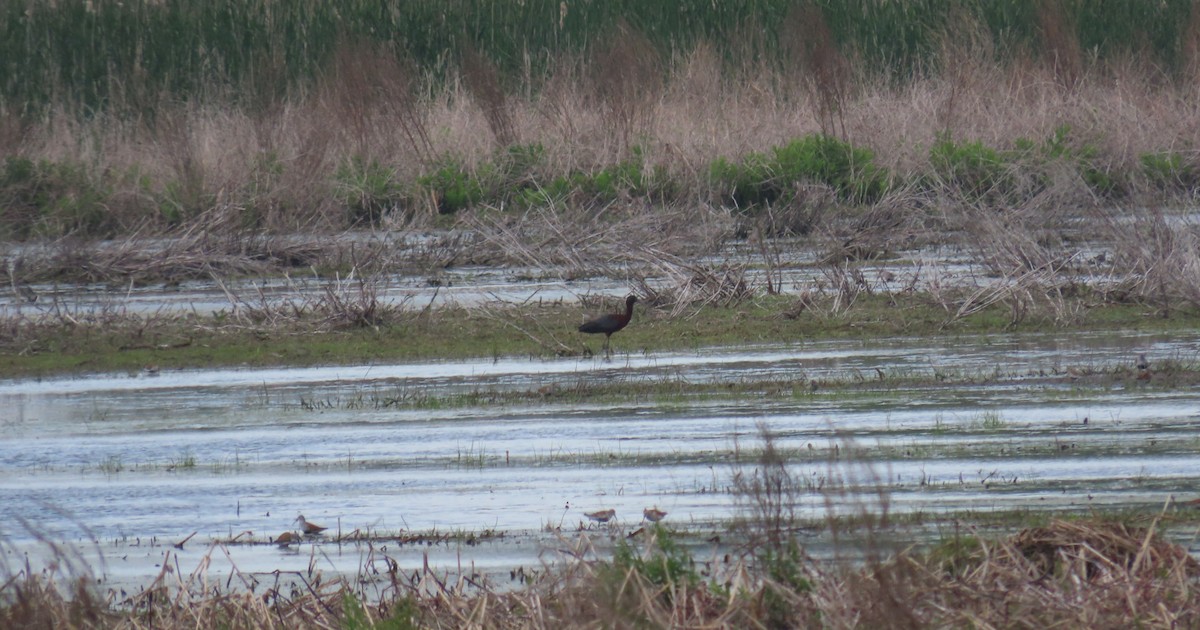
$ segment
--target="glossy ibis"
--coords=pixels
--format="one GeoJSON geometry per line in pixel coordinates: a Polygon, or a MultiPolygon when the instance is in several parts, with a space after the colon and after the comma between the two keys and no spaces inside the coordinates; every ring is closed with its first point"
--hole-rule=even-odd
{"type": "Polygon", "coordinates": [[[602,333],[606,335],[604,350],[611,356],[610,342],[612,334],[621,330],[630,322],[633,312],[633,308],[638,299],[635,295],[631,295],[626,298],[626,309],[624,313],[612,313],[603,315],[579,325],[578,332],[593,334],[602,333]]]}
{"type": "Polygon", "coordinates": [[[293,522],[298,523],[301,531],[306,535],[319,535],[328,528],[326,527],[320,526],[314,523],[307,521],[303,515],[299,515],[293,522]]]}

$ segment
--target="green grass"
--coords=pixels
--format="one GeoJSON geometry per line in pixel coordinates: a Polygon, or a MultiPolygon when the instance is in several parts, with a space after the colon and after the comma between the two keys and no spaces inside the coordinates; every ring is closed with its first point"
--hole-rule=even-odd
{"type": "Polygon", "coordinates": [[[871,203],[878,200],[888,188],[888,173],[874,164],[872,151],[862,146],[855,146],[824,135],[811,135],[774,148],[767,154],[751,153],[736,163],[720,157],[710,165],[709,174],[712,184],[732,207],[744,208],[788,203],[797,184],[820,183],[830,186],[843,200],[853,203],[871,203]]]}
{"type": "Polygon", "coordinates": [[[984,411],[976,420],[971,423],[971,428],[977,428],[984,432],[999,432],[1007,428],[1008,424],[999,412],[993,411],[984,411]]]}
{"type": "Polygon", "coordinates": [[[114,475],[121,472],[126,469],[119,455],[110,455],[97,466],[105,475],[114,475]]]}
{"type": "MultiPolygon", "coordinates": [[[[231,366],[314,365],[516,357],[551,357],[562,349],[542,346],[506,323],[536,320],[543,331],[551,331],[565,347],[580,354],[599,351],[601,341],[574,332],[583,314],[576,308],[561,306],[509,308],[502,317],[486,317],[467,309],[448,309],[408,316],[378,327],[354,327],[328,332],[315,332],[303,321],[256,330],[215,326],[205,318],[158,318],[116,321],[104,326],[77,326],[66,322],[22,323],[9,338],[0,340],[0,377],[115,371],[137,372],[150,363],[163,369],[231,366]],[[130,340],[191,339],[187,345],[169,344],[159,348],[130,340]]],[[[709,307],[688,318],[672,318],[638,309],[630,326],[613,337],[614,365],[619,365],[622,355],[754,344],[794,345],[812,339],[875,339],[893,336],[974,335],[997,332],[1024,333],[1057,330],[1054,319],[1031,316],[1012,327],[1007,309],[997,306],[946,325],[945,312],[919,295],[885,296],[860,296],[853,309],[837,317],[812,313],[793,319],[780,316],[791,304],[786,297],[765,298],[731,308],[709,307]]],[[[1124,304],[1090,307],[1087,328],[1095,330],[1160,331],[1193,329],[1200,323],[1200,314],[1179,309],[1168,319],[1145,317],[1145,307],[1124,304]]],[[[686,387],[664,382],[656,393],[669,403],[671,394],[687,393],[686,387]]]]}
{"type": "Polygon", "coordinates": [[[185,448],[180,453],[178,457],[171,462],[171,466],[177,469],[190,470],[195,469],[197,465],[197,460],[194,454],[190,448],[185,448]]]}

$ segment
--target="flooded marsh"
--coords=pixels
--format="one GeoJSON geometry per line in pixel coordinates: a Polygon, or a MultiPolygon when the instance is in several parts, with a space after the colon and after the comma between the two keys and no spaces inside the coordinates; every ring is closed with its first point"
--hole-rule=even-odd
{"type": "Polygon", "coordinates": [[[1062,333],[930,340],[913,338],[818,342],[634,355],[618,352],[615,358],[510,359],[302,368],[183,370],[0,382],[0,407],[9,410],[0,426],[0,484],[4,547],[10,561],[51,539],[76,545],[110,583],[127,589],[154,577],[168,551],[183,569],[216,541],[241,571],[303,570],[317,555],[321,569],[352,574],[381,546],[402,566],[432,565],[498,576],[551,559],[563,536],[588,526],[584,512],[613,508],[614,524],[595,533],[601,538],[629,533],[641,525],[643,508],[657,507],[669,513],[663,524],[704,537],[724,531],[738,511],[730,480],[738,466],[753,466],[760,426],[770,430],[803,489],[796,510],[814,529],[804,538],[819,551],[825,518],[885,510],[914,523],[956,521],[968,515],[1162,509],[1171,500],[1190,500],[1200,476],[1200,401],[1191,385],[1138,377],[1133,358],[1144,351],[1159,365],[1194,366],[1197,335],[1062,333]],[[282,550],[266,543],[291,527],[298,514],[329,528],[325,535],[282,550]],[[182,550],[170,546],[196,533],[182,550]]]}

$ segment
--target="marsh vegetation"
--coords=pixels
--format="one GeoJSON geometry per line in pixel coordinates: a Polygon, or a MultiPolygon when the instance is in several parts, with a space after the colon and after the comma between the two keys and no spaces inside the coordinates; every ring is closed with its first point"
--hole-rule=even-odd
{"type": "Polygon", "coordinates": [[[1195,327],[1200,314],[1200,247],[1196,227],[1200,14],[1193,1],[739,2],[515,2],[301,4],[222,1],[9,3],[0,9],[0,251],[7,285],[0,308],[0,485],[4,490],[0,544],[0,626],[111,627],[198,625],[309,627],[669,627],[1196,626],[1196,562],[1187,553],[1197,520],[1185,491],[1195,486],[1195,327]],[[613,338],[613,362],[574,332],[586,316],[613,311],[630,293],[639,297],[633,323],[613,338]],[[301,508],[337,534],[280,548],[271,541],[301,508]],[[605,528],[586,529],[584,511],[617,510],[605,528]],[[670,515],[655,526],[630,517],[655,504],[670,515]]]}

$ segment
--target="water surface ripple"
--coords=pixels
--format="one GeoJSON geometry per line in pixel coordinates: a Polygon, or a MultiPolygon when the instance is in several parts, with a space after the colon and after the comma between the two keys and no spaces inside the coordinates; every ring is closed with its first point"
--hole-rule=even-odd
{"type": "MultiPolygon", "coordinates": [[[[1132,358],[1144,351],[1156,362],[1196,363],[1197,335],[1057,334],[831,342],[619,356],[612,362],[589,359],[466,361],[300,368],[197,370],[0,382],[0,538],[9,560],[39,547],[38,538],[78,544],[112,584],[143,584],[156,574],[168,548],[186,560],[204,553],[206,541],[244,535],[262,541],[287,529],[298,513],[337,532],[486,532],[502,535],[496,543],[393,550],[402,563],[469,561],[493,569],[536,563],[557,530],[572,532],[590,509],[616,508],[621,532],[637,527],[643,507],[659,506],[676,527],[709,528],[735,514],[729,490],[736,452],[757,446],[756,426],[767,425],[792,455],[790,471],[806,486],[798,510],[814,518],[835,510],[879,509],[875,488],[888,488],[888,509],[895,512],[1085,509],[1089,506],[1160,506],[1170,497],[1193,498],[1200,473],[1200,397],[1193,388],[1173,389],[1132,379],[1132,358]],[[553,393],[596,382],[643,384],[762,384],[772,395],[710,396],[647,394],[608,404],[581,403],[553,393]],[[529,403],[491,404],[454,403],[456,396],[548,391],[529,403]],[[194,533],[197,541],[177,553],[166,544],[194,533]],[[1083,385],[1072,379],[1072,370],[1103,375],[1083,385]],[[418,407],[389,405],[388,401],[424,400],[418,407]]],[[[228,552],[244,571],[304,568],[310,556],[265,546],[233,545],[228,552]]],[[[338,552],[326,554],[330,570],[356,571],[362,558],[357,548],[315,542],[338,552]]]]}

